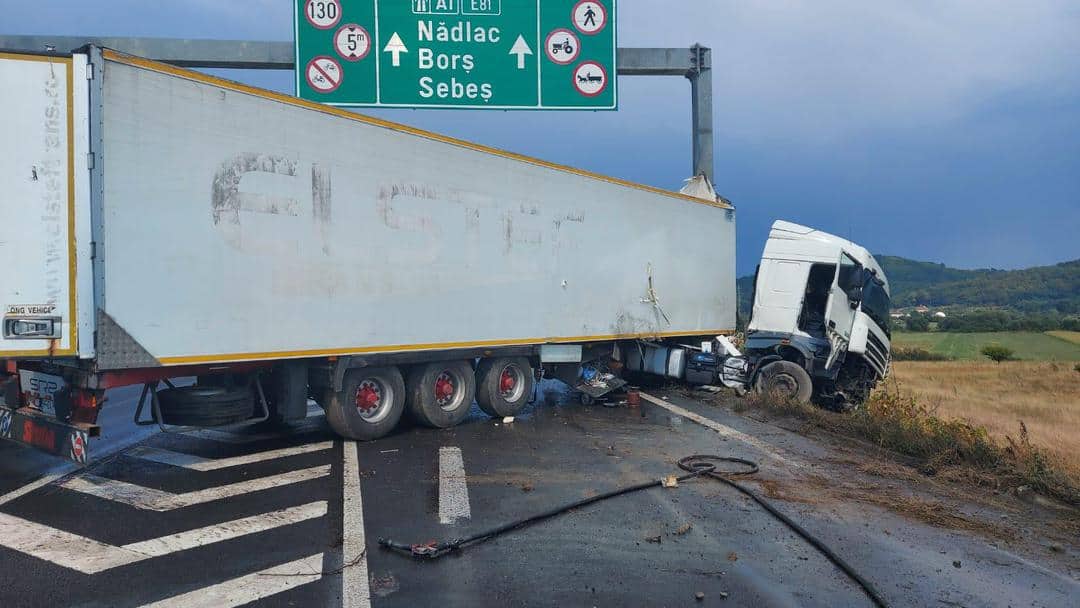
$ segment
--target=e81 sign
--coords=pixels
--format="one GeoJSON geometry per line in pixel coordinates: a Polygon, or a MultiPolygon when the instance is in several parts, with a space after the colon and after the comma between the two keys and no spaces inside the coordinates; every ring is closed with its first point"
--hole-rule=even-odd
{"type": "Polygon", "coordinates": [[[341,106],[414,107],[478,109],[617,109],[617,0],[296,0],[296,92],[303,99],[341,106]]]}

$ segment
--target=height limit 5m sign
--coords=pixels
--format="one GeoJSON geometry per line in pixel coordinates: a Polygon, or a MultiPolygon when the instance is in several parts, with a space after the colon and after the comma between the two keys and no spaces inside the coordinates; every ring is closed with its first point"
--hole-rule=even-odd
{"type": "Polygon", "coordinates": [[[611,110],[617,109],[617,0],[295,0],[296,92],[301,98],[337,106],[458,108],[467,109],[570,109],[611,110]]]}

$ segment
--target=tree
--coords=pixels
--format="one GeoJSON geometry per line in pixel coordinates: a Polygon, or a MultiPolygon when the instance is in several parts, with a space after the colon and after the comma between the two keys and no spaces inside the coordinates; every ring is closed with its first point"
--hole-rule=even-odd
{"type": "Polygon", "coordinates": [[[930,321],[929,317],[921,313],[916,313],[911,314],[906,323],[908,331],[915,332],[928,332],[930,328],[930,321]]]}
{"type": "Polygon", "coordinates": [[[996,363],[1012,359],[1014,354],[1013,350],[998,344],[991,344],[984,347],[981,351],[982,354],[996,363]]]}

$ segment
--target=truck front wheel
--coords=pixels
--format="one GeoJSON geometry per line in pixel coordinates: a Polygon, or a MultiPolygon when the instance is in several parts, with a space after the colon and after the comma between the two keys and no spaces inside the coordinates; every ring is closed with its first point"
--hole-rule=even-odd
{"type": "Polygon", "coordinates": [[[811,377],[801,366],[789,361],[776,361],[765,366],[759,373],[755,386],[756,391],[759,395],[763,395],[781,399],[788,399],[803,403],[808,403],[812,397],[813,387],[811,377]]]}
{"type": "Polygon", "coordinates": [[[405,383],[398,368],[387,367],[383,368],[355,369],[345,374],[342,391],[328,390],[325,407],[327,421],[336,433],[348,439],[366,441],[373,440],[387,435],[396,427],[405,409],[405,383]]]}

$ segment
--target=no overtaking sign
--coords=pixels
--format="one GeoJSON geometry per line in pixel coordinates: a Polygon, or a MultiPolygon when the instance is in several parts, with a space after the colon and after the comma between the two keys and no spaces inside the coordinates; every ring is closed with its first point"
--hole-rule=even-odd
{"type": "Polygon", "coordinates": [[[296,0],[297,96],[310,100],[340,106],[368,106],[488,109],[573,109],[612,110],[617,108],[616,52],[617,54],[616,0],[296,0]]]}

